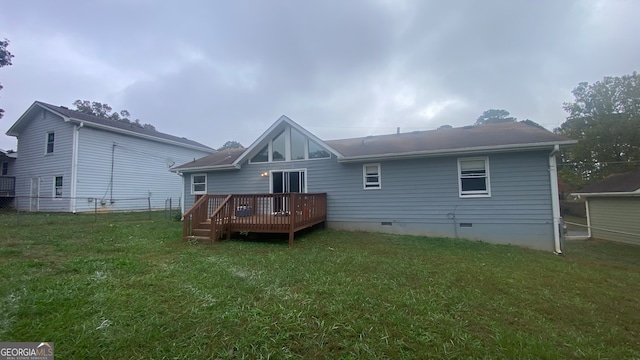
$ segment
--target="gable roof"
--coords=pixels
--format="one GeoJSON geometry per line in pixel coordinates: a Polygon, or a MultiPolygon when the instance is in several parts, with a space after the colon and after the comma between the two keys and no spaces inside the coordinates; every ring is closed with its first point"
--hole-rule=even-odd
{"type": "Polygon", "coordinates": [[[8,136],[18,136],[21,130],[31,119],[35,112],[41,109],[47,110],[63,118],[66,122],[83,123],[83,126],[87,126],[138,137],[189,148],[211,152],[216,151],[207,146],[192,140],[183,137],[179,137],[153,130],[139,127],[135,125],[123,122],[110,120],[69,109],[65,107],[53,105],[38,101],[35,101],[29,108],[11,127],[6,133],[8,136]]]}
{"type": "Polygon", "coordinates": [[[542,149],[552,147],[556,145],[569,145],[577,142],[561,135],[557,135],[545,130],[519,122],[502,123],[423,131],[328,141],[326,143],[341,152],[344,156],[343,161],[360,161],[368,159],[379,159],[434,156],[461,154],[479,152],[489,152],[542,149]]]}
{"type": "Polygon", "coordinates": [[[632,173],[627,173],[613,174],[600,181],[585,187],[574,194],[584,196],[591,195],[589,196],[620,195],[636,195],[640,196],[640,172],[634,172],[632,173]]]}
{"type": "Polygon", "coordinates": [[[171,171],[210,170],[222,170],[237,169],[241,168],[241,164],[254,156],[267,145],[269,140],[284,130],[286,126],[290,126],[295,129],[308,138],[316,143],[321,147],[338,157],[343,156],[339,152],[329,146],[323,141],[283,114],[277,121],[273,124],[257,139],[248,148],[238,149],[230,149],[234,151],[222,150],[223,154],[216,153],[202,158],[195,161],[172,168],[171,171]]]}
{"type": "Polygon", "coordinates": [[[277,134],[288,124],[336,156],[339,162],[359,162],[363,161],[463,154],[509,151],[545,149],[551,150],[555,145],[574,145],[577,141],[525,124],[516,122],[414,132],[326,141],[321,140],[287,117],[283,115],[248,148],[239,149],[223,154],[215,154],[172,168],[172,171],[197,171],[239,169],[244,161],[249,159],[262,149],[269,139],[277,134]]]}

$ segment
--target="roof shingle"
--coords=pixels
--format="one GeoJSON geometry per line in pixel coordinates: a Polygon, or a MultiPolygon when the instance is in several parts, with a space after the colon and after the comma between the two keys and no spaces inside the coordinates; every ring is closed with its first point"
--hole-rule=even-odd
{"type": "Polygon", "coordinates": [[[640,172],[635,172],[631,173],[623,173],[611,175],[600,181],[585,187],[576,193],[593,193],[626,192],[633,192],[640,189],[640,172]]]}

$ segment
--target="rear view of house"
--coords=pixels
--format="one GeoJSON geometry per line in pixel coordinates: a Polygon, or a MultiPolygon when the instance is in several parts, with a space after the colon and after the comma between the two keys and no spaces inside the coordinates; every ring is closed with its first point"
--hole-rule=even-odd
{"type": "MultiPolygon", "coordinates": [[[[326,194],[326,223],[331,228],[476,239],[495,243],[514,244],[552,251],[561,252],[558,225],[560,217],[555,156],[560,146],[575,144],[573,140],[522,123],[507,123],[327,141],[323,141],[287,117],[283,115],[248,148],[215,154],[172,168],[184,178],[185,210],[189,209],[199,196],[210,194],[258,194],[305,193],[326,194]]],[[[273,201],[265,210],[278,214],[282,209],[282,204],[273,201]]]]}
{"type": "Polygon", "coordinates": [[[150,199],[152,208],[162,208],[167,197],[177,199],[181,196],[181,180],[168,171],[171,166],[192,160],[214,152],[211,148],[194,141],[143,128],[134,124],[113,121],[61,107],[35,101],[6,133],[18,139],[18,150],[10,171],[15,180],[15,200],[13,205],[22,210],[76,212],[99,210],[134,210],[148,207],[146,199],[150,199]]]}

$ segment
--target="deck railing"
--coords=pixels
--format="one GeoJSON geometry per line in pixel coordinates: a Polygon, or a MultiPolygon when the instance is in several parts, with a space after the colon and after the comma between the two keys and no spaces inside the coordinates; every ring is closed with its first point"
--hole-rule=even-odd
{"type": "Polygon", "coordinates": [[[208,194],[206,195],[202,195],[190,209],[186,211],[183,217],[183,232],[184,236],[194,236],[193,229],[198,227],[202,223],[207,222],[210,216],[220,205],[228,195],[216,195],[208,194]]]}
{"type": "MultiPolygon", "coordinates": [[[[207,197],[216,197],[214,203],[218,205],[214,210],[209,213],[210,229],[210,238],[215,241],[221,238],[224,232],[229,238],[232,231],[233,232],[289,233],[290,245],[293,241],[293,234],[302,229],[326,221],[327,211],[326,193],[281,193],[279,194],[246,194],[220,195],[207,195],[207,197]]],[[[193,227],[206,221],[203,213],[205,208],[205,201],[201,198],[185,215],[184,235],[189,236],[193,234],[193,227]]],[[[206,207],[208,212],[210,207],[206,207]]]]}
{"type": "Polygon", "coordinates": [[[9,176],[0,176],[0,195],[3,196],[15,196],[15,177],[9,176]]]}

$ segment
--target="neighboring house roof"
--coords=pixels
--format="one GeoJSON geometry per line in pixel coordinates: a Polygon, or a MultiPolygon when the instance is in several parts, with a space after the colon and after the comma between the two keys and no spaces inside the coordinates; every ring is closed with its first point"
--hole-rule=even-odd
{"type": "Polygon", "coordinates": [[[31,119],[34,112],[40,109],[45,109],[54,113],[60,116],[66,121],[85,124],[83,126],[88,126],[148,139],[157,141],[200,150],[212,152],[216,150],[192,140],[183,137],[179,137],[149,129],[142,128],[138,126],[124,122],[114,121],[72,110],[65,107],[52,105],[38,101],[35,101],[30,107],[12,126],[6,133],[8,136],[18,136],[21,130],[31,119]]]}
{"type": "Polygon", "coordinates": [[[573,195],[586,196],[620,196],[635,195],[640,196],[640,172],[635,172],[631,173],[623,173],[611,175],[600,181],[585,187],[573,195]]]}
{"type": "Polygon", "coordinates": [[[0,149],[0,157],[4,157],[11,158],[13,159],[17,157],[17,153],[16,152],[11,150],[7,151],[0,149]]]}
{"type": "Polygon", "coordinates": [[[249,147],[242,152],[238,150],[220,157],[210,156],[173,168],[174,171],[184,171],[238,169],[243,161],[248,160],[258,152],[268,140],[288,124],[296,129],[335,155],[340,162],[377,160],[475,153],[524,150],[547,149],[556,145],[574,145],[577,141],[529,125],[516,122],[424,131],[336,140],[322,141],[287,117],[283,115],[249,147]]]}

